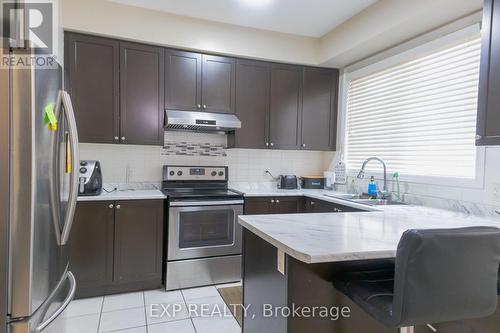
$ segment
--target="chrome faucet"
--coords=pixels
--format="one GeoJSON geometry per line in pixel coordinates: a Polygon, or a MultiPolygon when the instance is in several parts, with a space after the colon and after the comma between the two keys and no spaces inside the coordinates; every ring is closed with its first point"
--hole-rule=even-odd
{"type": "Polygon", "coordinates": [[[381,159],[376,157],[370,157],[363,162],[361,169],[358,174],[357,177],[358,179],[362,179],[364,178],[365,168],[368,163],[373,160],[380,162],[382,164],[384,173],[384,180],[383,191],[380,191],[382,198],[387,199],[385,198],[390,198],[391,195],[389,193],[387,183],[387,170],[385,162],[381,159]]]}

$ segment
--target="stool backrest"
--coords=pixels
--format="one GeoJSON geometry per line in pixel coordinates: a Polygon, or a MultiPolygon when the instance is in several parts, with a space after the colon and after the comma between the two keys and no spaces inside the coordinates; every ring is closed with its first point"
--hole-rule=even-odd
{"type": "Polygon", "coordinates": [[[420,230],[409,230],[404,233],[398,246],[395,269],[393,317],[396,326],[412,326],[422,324],[428,324],[488,316],[496,310],[497,304],[497,283],[500,258],[500,229],[489,227],[473,227],[469,228],[420,230]]]}

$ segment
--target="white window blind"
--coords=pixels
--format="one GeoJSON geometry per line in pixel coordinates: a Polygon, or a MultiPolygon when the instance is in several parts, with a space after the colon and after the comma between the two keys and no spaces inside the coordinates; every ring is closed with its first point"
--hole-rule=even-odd
{"type": "MultiPolygon", "coordinates": [[[[480,39],[475,39],[396,66],[349,81],[347,95],[347,122],[346,159],[349,169],[358,170],[365,159],[372,156],[380,157],[386,161],[389,171],[397,171],[404,175],[440,176],[468,178],[475,178],[476,158],[475,139],[480,57],[480,39]]],[[[367,165],[367,170],[380,171],[380,167],[375,163],[367,165]]]]}

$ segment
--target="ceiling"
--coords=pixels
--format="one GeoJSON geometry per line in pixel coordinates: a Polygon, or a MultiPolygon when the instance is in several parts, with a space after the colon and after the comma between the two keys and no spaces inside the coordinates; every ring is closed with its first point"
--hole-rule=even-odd
{"type": "Polygon", "coordinates": [[[248,27],[312,37],[320,37],[371,5],[378,0],[110,0],[116,3],[135,6],[179,15],[248,27]]]}

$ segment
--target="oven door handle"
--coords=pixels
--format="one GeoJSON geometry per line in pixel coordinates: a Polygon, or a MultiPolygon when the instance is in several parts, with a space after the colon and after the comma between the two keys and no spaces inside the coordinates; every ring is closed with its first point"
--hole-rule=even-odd
{"type": "Polygon", "coordinates": [[[201,206],[219,206],[236,205],[240,205],[244,204],[244,200],[227,200],[225,201],[174,201],[169,203],[170,208],[171,207],[182,207],[201,206]]]}

